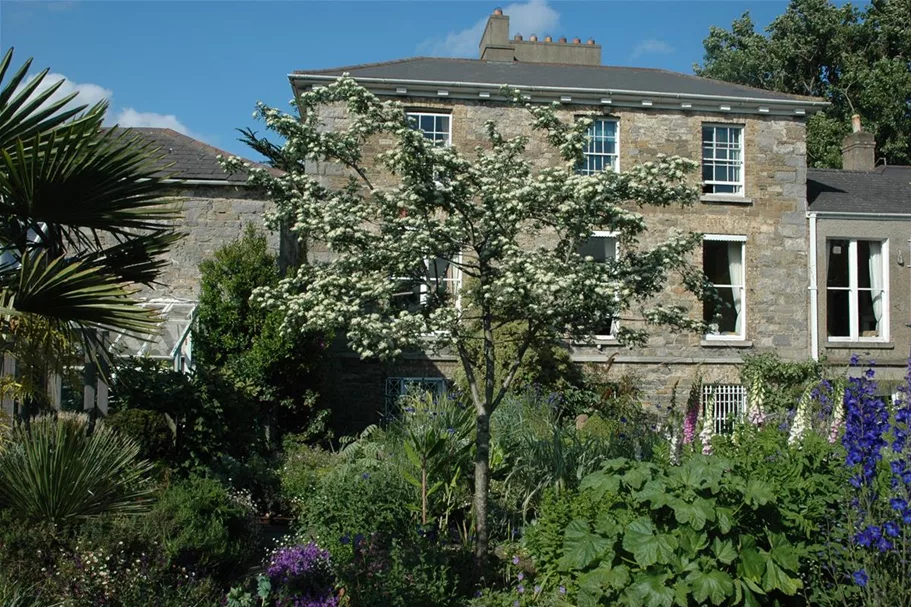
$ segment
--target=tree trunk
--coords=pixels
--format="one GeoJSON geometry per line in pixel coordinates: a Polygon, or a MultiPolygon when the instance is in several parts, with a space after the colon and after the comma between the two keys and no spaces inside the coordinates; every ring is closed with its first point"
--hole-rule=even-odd
{"type": "Polygon", "coordinates": [[[490,417],[486,406],[477,411],[476,432],[476,442],[474,504],[476,522],[475,563],[478,579],[482,577],[485,569],[488,552],[488,530],[487,517],[488,495],[490,480],[489,455],[490,445],[490,417]]]}

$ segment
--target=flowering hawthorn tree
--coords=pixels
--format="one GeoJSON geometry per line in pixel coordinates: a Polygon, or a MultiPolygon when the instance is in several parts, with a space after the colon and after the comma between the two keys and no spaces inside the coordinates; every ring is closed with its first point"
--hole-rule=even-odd
{"type": "MultiPolygon", "coordinates": [[[[406,349],[444,349],[459,355],[476,415],[476,445],[474,509],[476,518],[476,555],[481,563],[487,554],[490,418],[509,389],[530,345],[541,337],[583,339],[636,306],[648,325],[671,325],[681,330],[703,330],[683,306],[652,304],[672,273],[679,274],[686,289],[701,297],[705,292],[705,276],[687,262],[701,235],[678,233],[654,247],[640,246],[647,225],[636,206],[689,206],[699,193],[686,179],[697,163],[678,157],[660,157],[620,173],[578,174],[590,118],[567,124],[558,120],[553,106],[526,104],[518,91],[503,89],[509,100],[528,109],[530,124],[558,154],[561,162],[547,168],[537,168],[527,152],[528,136],[506,138],[492,121],[486,124],[486,144],[467,151],[435,144],[409,123],[401,103],[380,100],[346,76],[297,98],[300,118],[260,104],[255,115],[285,141],[280,146],[245,130],[243,139],[285,173],[278,176],[233,158],[222,161],[228,171],[246,171],[250,184],[265,189],[277,208],[266,220],[271,229],[286,224],[302,243],[322,242],[332,254],[329,261],[302,265],[276,288],[263,289],[255,297],[263,304],[285,310],[285,330],[336,330],[346,333],[349,345],[364,358],[390,359],[406,349]],[[577,252],[595,229],[614,231],[625,248],[618,260],[598,264],[577,252]],[[495,382],[497,327],[518,322],[524,327],[502,383],[495,382]],[[330,188],[308,169],[314,162],[341,165],[349,175],[344,187],[330,188]],[[348,122],[331,131],[322,121],[322,108],[345,106],[348,122]],[[465,279],[458,304],[442,268],[457,268],[465,279]],[[367,154],[364,145],[381,139],[390,144],[379,154],[367,154]]],[[[620,326],[616,337],[623,343],[643,342],[648,328],[620,326]]]]}

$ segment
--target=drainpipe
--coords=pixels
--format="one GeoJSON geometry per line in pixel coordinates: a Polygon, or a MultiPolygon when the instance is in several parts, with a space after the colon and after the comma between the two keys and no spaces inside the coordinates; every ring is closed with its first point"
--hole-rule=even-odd
{"type": "Polygon", "coordinates": [[[810,322],[811,356],[814,361],[819,361],[818,307],[817,251],[817,217],[816,213],[808,213],[809,225],[809,243],[810,247],[809,262],[809,290],[810,300],[809,304],[810,322]]]}

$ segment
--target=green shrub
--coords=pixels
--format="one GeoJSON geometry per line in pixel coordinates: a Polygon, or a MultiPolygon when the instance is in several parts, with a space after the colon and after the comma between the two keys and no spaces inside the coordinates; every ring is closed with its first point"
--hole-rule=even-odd
{"type": "Polygon", "coordinates": [[[292,511],[298,514],[299,504],[316,490],[321,479],[330,472],[339,458],[330,452],[318,447],[314,447],[291,440],[285,440],[285,445],[282,465],[279,471],[282,498],[288,503],[292,511]]]}
{"type": "Polygon", "coordinates": [[[214,479],[194,477],[174,484],[164,491],[148,517],[148,522],[162,538],[164,552],[172,564],[206,573],[221,582],[226,582],[245,572],[257,557],[260,547],[258,526],[250,509],[231,496],[224,486],[214,479]]]}
{"type": "MultiPolygon", "coordinates": [[[[726,605],[741,602],[752,605],[780,603],[795,595],[802,585],[797,573],[804,547],[789,541],[782,531],[787,527],[770,484],[756,478],[745,478],[733,472],[731,462],[722,458],[698,455],[675,467],[619,459],[607,461],[601,470],[584,478],[582,488],[598,505],[597,514],[573,519],[564,530],[562,550],[556,568],[573,579],[570,595],[576,605],[617,604],[643,605],[702,604],[726,605]]],[[[551,553],[540,558],[553,558],[551,553]]]]}
{"type": "Polygon", "coordinates": [[[138,458],[139,445],[99,422],[91,431],[87,416],[65,413],[35,417],[27,423],[18,424],[13,431],[10,447],[0,457],[0,507],[7,507],[24,519],[61,524],[108,512],[140,512],[145,510],[152,490],[149,481],[150,464],[138,458]]]}
{"type": "Polygon", "coordinates": [[[242,461],[224,454],[211,467],[210,474],[225,486],[231,488],[237,493],[247,495],[252,502],[256,514],[262,516],[287,513],[288,508],[281,496],[280,478],[277,469],[279,460],[278,456],[263,457],[258,455],[253,455],[242,461]]]}
{"type": "Polygon", "coordinates": [[[385,545],[395,537],[406,537],[416,524],[417,518],[408,505],[416,503],[416,491],[389,462],[376,461],[368,463],[363,461],[346,462],[339,465],[319,479],[313,491],[307,494],[295,496],[299,513],[298,522],[303,536],[301,541],[312,539],[335,555],[341,546],[359,536],[366,537],[375,536],[378,542],[385,545]]]}
{"type": "MultiPolygon", "coordinates": [[[[33,586],[44,580],[46,576],[45,571],[52,569],[57,554],[60,548],[65,545],[57,527],[51,523],[43,521],[37,521],[26,524],[9,509],[0,509],[0,576],[9,586],[10,592],[33,586]]],[[[5,604],[0,600],[0,606],[5,604]]]]}
{"type": "Polygon", "coordinates": [[[113,414],[105,419],[105,424],[135,441],[140,447],[139,456],[144,459],[156,462],[166,462],[172,459],[174,444],[174,436],[167,422],[165,415],[159,412],[140,409],[128,409],[113,414]]]}

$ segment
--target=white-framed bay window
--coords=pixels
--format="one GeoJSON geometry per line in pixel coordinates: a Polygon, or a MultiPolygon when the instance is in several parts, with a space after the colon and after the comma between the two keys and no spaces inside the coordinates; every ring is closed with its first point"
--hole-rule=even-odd
{"type": "Polygon", "coordinates": [[[709,340],[745,340],[747,302],[746,297],[745,282],[746,236],[738,235],[705,234],[703,242],[703,271],[710,282],[714,285],[719,299],[705,301],[703,307],[703,319],[710,329],[704,337],[709,340]]]}
{"type": "Polygon", "coordinates": [[[448,113],[425,111],[408,111],[405,116],[413,128],[419,130],[424,134],[426,138],[443,146],[450,146],[452,139],[451,134],[452,122],[451,115],[448,113]]]}
{"type": "Polygon", "coordinates": [[[826,243],[826,255],[827,338],[831,341],[888,341],[889,337],[889,244],[888,240],[873,240],[842,238],[829,238],[826,243]]]}
{"type": "MultiPolygon", "coordinates": [[[[578,248],[578,254],[588,261],[601,264],[617,259],[619,252],[617,234],[607,231],[594,231],[590,237],[578,248]]],[[[617,318],[609,318],[597,329],[592,337],[598,340],[608,340],[616,338],[617,324],[617,318]]]]}
{"type": "Polygon", "coordinates": [[[703,193],[742,196],[744,195],[744,164],[743,125],[702,124],[702,151],[703,193]]]}
{"type": "Polygon", "coordinates": [[[619,124],[616,119],[596,118],[588,129],[584,151],[584,161],[578,168],[578,174],[590,175],[604,171],[619,172],[619,124]]]}

